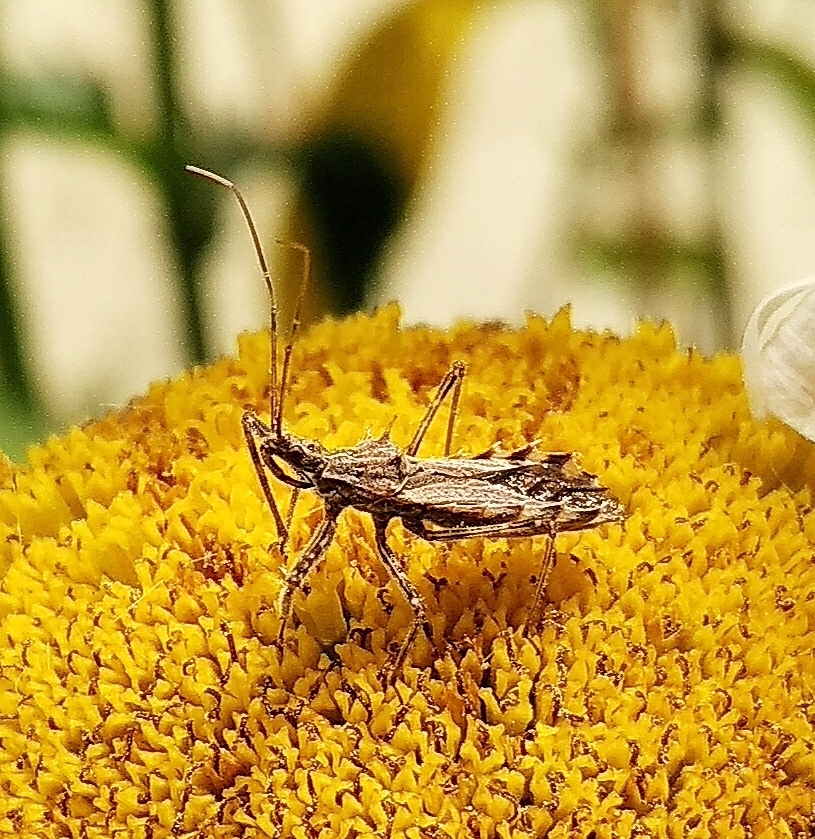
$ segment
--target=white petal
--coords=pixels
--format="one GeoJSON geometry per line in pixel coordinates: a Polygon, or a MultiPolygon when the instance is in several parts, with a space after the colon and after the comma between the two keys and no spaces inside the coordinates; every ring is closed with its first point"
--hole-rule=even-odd
{"type": "Polygon", "coordinates": [[[754,416],[760,418],[770,415],[777,417],[809,440],[815,441],[815,278],[808,278],[768,294],[753,311],[745,329],[742,346],[744,384],[754,416]]]}

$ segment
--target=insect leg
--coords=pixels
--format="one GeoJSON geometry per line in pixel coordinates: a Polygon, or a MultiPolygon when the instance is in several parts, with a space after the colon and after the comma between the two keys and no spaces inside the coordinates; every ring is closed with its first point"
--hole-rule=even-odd
{"type": "Polygon", "coordinates": [[[262,489],[268,505],[272,512],[281,544],[284,545],[287,539],[288,531],[275,500],[261,460],[257,445],[257,438],[267,435],[271,432],[253,412],[245,412],[242,417],[242,425],[251,458],[262,489]]]}
{"type": "Polygon", "coordinates": [[[406,529],[418,536],[428,541],[454,541],[479,537],[483,538],[524,537],[543,535],[554,536],[556,531],[551,522],[544,520],[538,519],[456,527],[449,527],[434,529],[428,528],[424,521],[411,521],[403,519],[403,523],[406,529]]]}
{"type": "MultiPolygon", "coordinates": [[[[300,493],[300,488],[295,486],[290,495],[289,504],[286,517],[286,535],[288,536],[291,532],[295,509],[300,493]]],[[[285,538],[281,544],[281,552],[285,553],[285,549],[287,541],[285,538]]]]}
{"type": "Polygon", "coordinates": [[[281,646],[285,627],[291,616],[293,606],[292,601],[294,592],[301,587],[309,572],[327,549],[335,533],[338,513],[327,508],[325,517],[313,534],[307,546],[291,571],[287,574],[284,588],[280,597],[280,623],[277,643],[281,646]]]}
{"type": "Polygon", "coordinates": [[[387,544],[386,533],[387,520],[375,520],[376,545],[381,559],[386,569],[413,610],[413,622],[393,662],[390,673],[391,680],[400,671],[410,647],[420,627],[426,623],[426,617],[424,603],[418,591],[410,581],[400,561],[387,544]]]}
{"type": "Polygon", "coordinates": [[[459,402],[462,384],[465,373],[465,365],[460,361],[456,361],[442,380],[434,398],[405,452],[409,456],[415,456],[428,429],[448,394],[453,389],[453,398],[447,432],[445,450],[445,457],[449,454],[452,438],[453,429],[459,402]]]}
{"type": "Polygon", "coordinates": [[[557,534],[557,527],[551,523],[539,520],[511,522],[469,527],[429,529],[423,521],[403,521],[404,526],[411,532],[428,541],[452,541],[475,537],[495,538],[545,535],[547,538],[536,586],[536,591],[532,607],[527,615],[526,624],[530,625],[532,621],[537,615],[542,595],[550,574],[554,558],[554,540],[557,534]]]}
{"type": "Polygon", "coordinates": [[[536,591],[532,606],[527,615],[526,622],[526,626],[534,626],[537,619],[541,598],[552,568],[554,556],[554,534],[547,538],[537,582],[536,591]]]}

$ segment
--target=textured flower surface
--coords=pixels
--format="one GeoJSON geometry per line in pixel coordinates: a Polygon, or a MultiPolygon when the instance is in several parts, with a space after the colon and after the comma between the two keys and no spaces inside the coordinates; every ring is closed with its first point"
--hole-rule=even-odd
{"type": "MultiPolygon", "coordinates": [[[[506,449],[540,438],[544,449],[575,451],[627,509],[626,522],[560,537],[540,626],[524,629],[545,539],[484,539],[428,544],[391,524],[389,539],[427,603],[429,632],[420,634],[395,685],[382,684],[390,652],[410,625],[411,613],[378,563],[368,516],[347,509],[325,558],[300,593],[282,653],[277,647],[277,603],[286,564],[242,438],[239,418],[246,407],[262,411],[267,395],[268,335],[242,337],[238,357],[156,386],[122,412],[34,448],[27,468],[0,465],[0,833],[22,837],[457,837],[800,836],[815,831],[815,655],[815,521],[808,488],[815,476],[814,447],[781,424],[751,421],[736,359],[677,352],[670,328],[642,325],[631,339],[573,331],[565,311],[548,324],[532,316],[521,331],[464,324],[448,332],[398,328],[398,311],[391,309],[313,328],[296,348],[287,425],[336,449],[382,431],[396,415],[392,439],[407,444],[435,387],[454,358],[469,365],[453,448],[472,455],[498,440],[506,449]]],[[[321,517],[319,500],[303,493],[293,514],[292,550],[300,550],[321,517]]],[[[436,422],[420,454],[438,454],[443,447],[444,421],[436,422]]]]}

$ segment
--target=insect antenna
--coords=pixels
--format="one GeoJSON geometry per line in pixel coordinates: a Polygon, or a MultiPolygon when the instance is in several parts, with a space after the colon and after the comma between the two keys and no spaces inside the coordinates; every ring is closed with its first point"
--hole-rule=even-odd
{"type": "MultiPolygon", "coordinates": [[[[270,273],[257,230],[245,199],[234,183],[221,176],[196,166],[186,165],[185,170],[191,174],[230,190],[236,197],[249,229],[270,301],[270,393],[269,397],[270,407],[270,422],[273,432],[278,438],[281,433],[281,423],[279,417],[282,412],[283,392],[281,388],[279,400],[277,380],[278,366],[277,360],[278,334],[277,319],[278,315],[277,302],[274,284],[270,273]]],[[[286,375],[287,364],[284,364],[283,376],[286,375]]],[[[299,317],[299,298],[296,316],[299,317]]],[[[287,347],[287,354],[291,353],[290,347],[287,347]]]]}
{"type": "Polygon", "coordinates": [[[274,432],[278,438],[282,436],[282,424],[284,401],[288,385],[290,369],[290,363],[295,337],[301,322],[301,312],[311,268],[311,251],[304,245],[293,241],[275,240],[280,244],[299,251],[303,254],[303,274],[289,331],[289,336],[284,352],[280,386],[280,396],[277,407],[277,415],[271,418],[274,425],[274,432]]]}

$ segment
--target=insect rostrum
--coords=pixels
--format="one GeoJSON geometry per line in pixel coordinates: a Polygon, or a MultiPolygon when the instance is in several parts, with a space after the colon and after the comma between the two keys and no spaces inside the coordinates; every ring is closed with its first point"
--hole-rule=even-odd
{"type": "Polygon", "coordinates": [[[284,351],[278,389],[277,312],[275,291],[251,215],[241,194],[229,180],[197,167],[187,167],[188,171],[233,191],[249,226],[270,298],[271,353],[270,421],[267,426],[254,411],[244,413],[242,423],[247,445],[262,489],[274,517],[282,546],[287,542],[287,527],[272,494],[267,472],[296,491],[314,490],[324,502],[325,515],[288,575],[280,600],[279,643],[292,614],[292,598],[333,540],[339,514],[349,506],[372,516],[379,557],[414,612],[413,622],[392,663],[391,673],[397,675],[426,616],[423,601],[387,542],[386,529],[391,520],[399,518],[406,530],[428,541],[450,541],[476,537],[547,536],[534,601],[527,615],[535,617],[552,560],[554,538],[559,532],[591,528],[624,518],[623,508],[592,475],[576,467],[571,452],[536,453],[534,443],[513,452],[501,454],[495,448],[471,457],[449,456],[455,418],[466,368],[456,361],[441,382],[435,396],[407,448],[400,448],[390,439],[388,430],[378,439],[367,438],[352,447],[330,452],[315,440],[303,439],[284,430],[283,411],[292,348],[308,273],[308,251],[296,244],[307,256],[290,335],[284,351]],[[417,456],[423,438],[448,395],[453,395],[443,458],[422,459],[417,456]]]}

